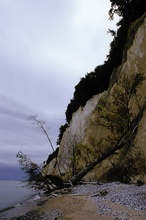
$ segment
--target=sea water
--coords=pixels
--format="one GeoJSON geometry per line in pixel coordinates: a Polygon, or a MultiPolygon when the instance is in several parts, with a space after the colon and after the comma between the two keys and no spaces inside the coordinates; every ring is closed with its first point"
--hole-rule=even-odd
{"type": "Polygon", "coordinates": [[[16,181],[10,180],[12,181],[6,180],[0,180],[0,210],[1,212],[4,208],[5,209],[9,208],[13,206],[17,206],[21,204],[24,201],[36,195],[36,193],[33,189],[27,188],[25,183],[20,181],[16,181]]]}

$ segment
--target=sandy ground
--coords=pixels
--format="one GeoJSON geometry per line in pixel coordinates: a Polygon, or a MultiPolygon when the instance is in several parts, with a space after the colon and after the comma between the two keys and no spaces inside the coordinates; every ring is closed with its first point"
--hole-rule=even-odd
{"type": "MultiPolygon", "coordinates": [[[[36,210],[42,213],[46,213],[49,214],[49,216],[43,219],[54,220],[146,220],[146,212],[130,208],[124,205],[119,204],[110,202],[106,200],[101,201],[106,205],[104,206],[108,205],[111,209],[104,212],[100,213],[98,205],[89,196],[90,195],[79,195],[68,193],[66,194],[60,195],[55,194],[51,197],[53,198],[48,197],[44,197],[40,200],[36,201],[28,201],[24,204],[20,205],[20,206],[0,214],[0,220],[5,220],[24,215],[29,211],[34,210],[36,210]],[[57,217],[50,215],[54,210],[58,212],[57,217]]],[[[38,220],[43,218],[37,218],[32,215],[32,216],[20,218],[18,219],[38,220]]]]}
{"type": "Polygon", "coordinates": [[[112,203],[107,201],[103,201],[106,202],[104,203],[110,205],[111,208],[115,210],[116,213],[121,213],[117,216],[110,216],[113,214],[110,212],[106,212],[101,214],[97,212],[97,204],[86,196],[84,195],[63,195],[63,196],[55,198],[53,198],[46,203],[43,207],[44,212],[45,211],[51,211],[52,209],[56,209],[60,211],[61,215],[56,219],[63,220],[113,220],[146,220],[146,214],[144,211],[140,211],[129,208],[123,205],[112,203]]]}

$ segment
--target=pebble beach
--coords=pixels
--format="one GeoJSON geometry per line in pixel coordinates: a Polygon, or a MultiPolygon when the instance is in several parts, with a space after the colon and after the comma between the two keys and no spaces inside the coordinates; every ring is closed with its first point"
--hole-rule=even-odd
{"type": "Polygon", "coordinates": [[[5,211],[2,213],[0,213],[0,219],[3,220],[39,220],[77,220],[86,220],[90,219],[92,220],[96,219],[103,220],[146,220],[146,185],[136,186],[138,185],[131,184],[113,183],[99,184],[96,183],[92,184],[85,184],[79,185],[62,190],[54,192],[51,195],[38,197],[38,200],[27,201],[23,204],[10,210],[5,211]]]}

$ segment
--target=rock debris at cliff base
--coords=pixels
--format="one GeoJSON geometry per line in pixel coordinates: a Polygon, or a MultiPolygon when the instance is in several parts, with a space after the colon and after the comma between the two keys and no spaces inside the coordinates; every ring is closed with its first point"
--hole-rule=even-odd
{"type": "Polygon", "coordinates": [[[73,193],[78,194],[84,194],[88,195],[90,199],[94,200],[98,206],[97,211],[97,213],[99,213],[102,215],[116,217],[112,219],[115,220],[129,220],[133,219],[134,216],[137,216],[137,220],[141,219],[141,215],[145,217],[146,220],[146,185],[138,186],[131,184],[132,185],[113,182],[114,183],[110,183],[98,185],[82,185],[75,187],[72,189],[73,193]]]}

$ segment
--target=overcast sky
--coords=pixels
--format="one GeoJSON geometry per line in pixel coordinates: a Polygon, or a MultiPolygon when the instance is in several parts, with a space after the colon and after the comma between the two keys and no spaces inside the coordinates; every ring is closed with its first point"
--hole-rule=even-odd
{"type": "Polygon", "coordinates": [[[37,114],[39,118],[46,121],[49,129],[49,134],[54,147],[59,133],[59,127],[65,123],[65,112],[68,104],[73,96],[74,87],[85,74],[94,70],[96,66],[103,64],[109,51],[109,45],[113,38],[107,33],[108,29],[116,29],[115,25],[116,21],[108,21],[108,11],[110,8],[110,0],[0,0],[0,178],[2,178],[3,172],[6,168],[17,168],[18,166],[16,155],[19,150],[28,155],[35,162],[40,163],[44,161],[52,151],[46,138],[27,118],[31,115],[37,114]]]}

